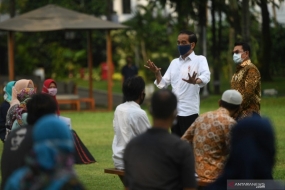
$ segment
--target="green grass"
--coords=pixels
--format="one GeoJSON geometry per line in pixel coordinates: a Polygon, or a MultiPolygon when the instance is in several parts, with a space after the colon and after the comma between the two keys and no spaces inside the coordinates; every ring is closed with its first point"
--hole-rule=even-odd
{"type": "MultiPolygon", "coordinates": [[[[277,90],[280,97],[285,95],[285,77],[275,77],[274,76],[273,81],[266,82],[262,81],[261,84],[262,89],[269,89],[273,88],[277,90]]],[[[93,81],[93,89],[101,90],[106,91],[108,90],[108,85],[107,81],[101,80],[103,81],[93,81]]],[[[113,93],[122,93],[121,87],[122,83],[121,81],[113,81],[112,89],[113,93]]],[[[79,79],[73,79],[73,80],[77,85],[79,87],[89,88],[89,84],[87,80],[79,79]]],[[[226,79],[222,78],[221,85],[221,93],[226,90],[230,88],[230,79],[226,79]]],[[[210,85],[210,89],[212,90],[213,88],[211,82],[210,85]]]]}
{"type": "MultiPolygon", "coordinates": [[[[118,177],[114,175],[104,174],[104,168],[108,168],[113,167],[112,154],[112,142],[114,133],[112,124],[113,116],[113,112],[62,112],[61,115],[72,118],[72,126],[97,161],[95,164],[83,165],[74,165],[79,177],[86,187],[87,189],[94,190],[92,189],[101,190],[111,190],[124,189],[118,177]]],[[[262,99],[261,106],[261,114],[271,119],[275,129],[277,150],[276,163],[274,170],[274,178],[285,180],[285,126],[284,128],[285,119],[284,115],[285,111],[285,97],[267,97],[262,99]]],[[[217,109],[220,95],[213,95],[205,99],[201,100],[200,113],[204,113],[204,112],[217,109]]],[[[278,80],[273,83],[265,83],[264,86],[276,86],[280,92],[285,92],[285,86],[283,80],[278,80]]],[[[0,145],[0,150],[2,153],[2,145],[0,145]]],[[[94,87],[97,85],[94,81],[94,87]]],[[[147,109],[147,106],[142,107],[147,109]]]]}
{"type": "MultiPolygon", "coordinates": [[[[112,150],[111,148],[113,136],[113,128],[112,124],[113,116],[113,112],[97,113],[89,113],[63,113],[62,115],[72,118],[72,123],[73,127],[77,132],[79,136],[95,157],[98,163],[87,165],[76,165],[76,169],[79,176],[88,189],[104,190],[123,189],[123,187],[118,177],[114,175],[106,174],[103,173],[104,168],[113,167],[112,154],[112,150]]],[[[285,117],[283,117],[283,113],[285,113],[285,97],[280,97],[276,98],[266,98],[262,100],[262,115],[270,118],[273,124],[276,133],[277,149],[276,163],[274,171],[274,178],[285,180],[285,129],[283,124],[285,123],[285,117]]],[[[218,103],[220,96],[212,96],[201,101],[201,113],[211,110],[217,109],[218,103]]]]}
{"type": "MultiPolygon", "coordinates": [[[[108,90],[108,81],[103,80],[101,81],[93,81],[93,89],[101,90],[106,91],[108,90]]],[[[113,93],[122,93],[122,89],[121,88],[122,82],[120,81],[112,81],[112,89],[113,93]]],[[[74,80],[72,81],[76,83],[78,87],[89,88],[89,82],[87,80],[79,79],[72,79],[74,80]]]]}
{"type": "MultiPolygon", "coordinates": [[[[106,190],[111,190],[124,189],[118,177],[114,175],[106,174],[103,173],[104,168],[108,168],[113,167],[112,154],[112,150],[113,128],[112,124],[113,116],[113,112],[96,113],[88,112],[78,113],[74,112],[74,113],[63,112],[62,115],[72,118],[72,126],[76,131],[81,139],[92,153],[97,161],[95,164],[83,165],[76,165],[75,168],[80,178],[87,188],[87,189],[106,190]]],[[[268,117],[272,120],[276,132],[277,144],[277,159],[273,178],[285,180],[285,140],[285,129],[283,124],[285,123],[285,117],[283,117],[283,113],[285,113],[285,97],[279,97],[277,98],[267,98],[262,101],[262,115],[268,117]]],[[[218,103],[220,96],[212,96],[201,101],[201,113],[211,110],[217,109],[218,103]]]]}

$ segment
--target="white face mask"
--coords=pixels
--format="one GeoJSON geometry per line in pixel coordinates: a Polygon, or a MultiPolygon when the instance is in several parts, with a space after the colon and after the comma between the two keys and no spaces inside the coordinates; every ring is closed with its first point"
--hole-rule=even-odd
{"type": "Polygon", "coordinates": [[[242,53],[237,53],[239,54],[235,53],[233,55],[233,61],[237,64],[239,64],[243,62],[243,59],[241,57],[242,53]]]}
{"type": "Polygon", "coordinates": [[[51,96],[55,96],[57,93],[57,88],[51,88],[49,89],[48,90],[48,91],[51,96]]]}

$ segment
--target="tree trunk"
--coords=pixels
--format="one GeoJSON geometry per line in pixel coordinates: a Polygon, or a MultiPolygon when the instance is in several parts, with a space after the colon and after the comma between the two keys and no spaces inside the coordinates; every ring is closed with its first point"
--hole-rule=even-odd
{"type": "Polygon", "coordinates": [[[250,43],[250,15],[249,4],[249,0],[243,0],[242,3],[242,38],[244,42],[250,43]]]}
{"type": "Polygon", "coordinates": [[[214,92],[215,94],[219,94],[219,70],[220,70],[218,61],[217,52],[218,48],[217,46],[216,29],[216,18],[215,14],[216,10],[216,6],[217,0],[212,0],[211,3],[212,3],[211,8],[212,25],[211,29],[212,33],[212,45],[211,49],[213,60],[213,65],[214,83],[213,81],[214,87],[214,92]]]}
{"type": "MultiPolygon", "coordinates": [[[[207,0],[199,0],[198,5],[198,21],[199,35],[202,42],[201,47],[200,45],[201,51],[199,52],[203,52],[203,55],[206,56],[206,36],[207,18],[207,0]]],[[[208,85],[207,85],[203,88],[202,92],[202,96],[208,96],[208,85]]]]}
{"type": "Polygon", "coordinates": [[[230,16],[230,23],[233,28],[234,28],[235,32],[234,37],[235,41],[237,41],[241,35],[241,26],[240,28],[241,23],[240,20],[238,7],[237,0],[229,0],[230,16]]]}
{"type": "Polygon", "coordinates": [[[272,45],[270,31],[270,17],[267,5],[267,0],[260,0],[260,5],[262,16],[262,39],[261,46],[262,48],[260,60],[261,66],[261,75],[263,80],[268,81],[272,80],[270,73],[270,66],[271,56],[270,52],[272,45]]]}

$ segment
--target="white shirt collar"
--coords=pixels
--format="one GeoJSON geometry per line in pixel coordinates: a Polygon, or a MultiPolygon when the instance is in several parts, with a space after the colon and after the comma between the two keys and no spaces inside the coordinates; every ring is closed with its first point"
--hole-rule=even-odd
{"type": "MultiPolygon", "coordinates": [[[[185,58],[186,61],[189,57],[190,60],[193,60],[195,56],[196,56],[194,51],[192,51],[192,53],[185,58]]],[[[179,58],[180,61],[183,60],[181,54],[179,58]]]]}

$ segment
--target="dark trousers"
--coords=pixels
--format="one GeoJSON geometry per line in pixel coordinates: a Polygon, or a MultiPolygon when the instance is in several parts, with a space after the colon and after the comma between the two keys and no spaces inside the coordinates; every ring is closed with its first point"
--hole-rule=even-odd
{"type": "Polygon", "coordinates": [[[186,116],[178,116],[176,117],[177,121],[177,122],[173,127],[172,125],[171,132],[174,134],[179,135],[177,136],[182,137],[186,131],[196,119],[198,116],[198,114],[192,114],[194,115],[186,116]]]}

